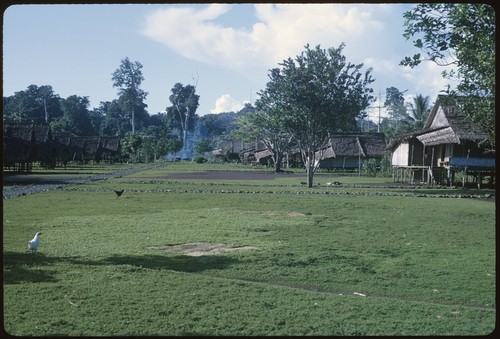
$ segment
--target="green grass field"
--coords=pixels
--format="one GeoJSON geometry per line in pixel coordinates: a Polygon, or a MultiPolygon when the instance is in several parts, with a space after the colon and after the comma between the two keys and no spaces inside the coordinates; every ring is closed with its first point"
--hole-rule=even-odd
{"type": "MultiPolygon", "coordinates": [[[[226,335],[485,335],[494,331],[496,318],[495,223],[495,203],[490,201],[438,197],[433,195],[464,193],[460,190],[426,190],[426,197],[404,188],[364,187],[366,183],[382,183],[391,179],[376,178],[342,177],[346,187],[301,187],[299,178],[284,177],[266,181],[224,180],[175,180],[167,178],[170,173],[220,169],[218,165],[181,162],[120,178],[3,200],[4,328],[10,335],[25,336],[226,335]],[[192,256],[162,250],[162,247],[201,242],[256,247],[251,250],[192,256]],[[27,253],[27,243],[38,230],[42,232],[42,243],[37,254],[27,253]],[[124,195],[117,199],[112,188],[125,188],[124,195]]],[[[314,178],[322,184],[335,179],[333,174],[321,173],[314,178]]],[[[246,168],[235,166],[230,169],[240,171],[246,168]]]]}

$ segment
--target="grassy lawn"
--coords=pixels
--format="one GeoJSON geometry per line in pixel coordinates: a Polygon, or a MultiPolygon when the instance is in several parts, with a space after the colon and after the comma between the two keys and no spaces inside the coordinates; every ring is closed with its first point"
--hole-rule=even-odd
{"type": "MultiPolygon", "coordinates": [[[[408,195],[408,189],[361,187],[367,183],[390,181],[386,178],[341,177],[345,187],[301,187],[302,178],[285,176],[272,180],[171,180],[167,175],[178,172],[222,169],[221,165],[207,164],[199,165],[182,162],[120,178],[3,200],[4,328],[10,335],[87,335],[431,335],[485,335],[494,330],[496,317],[495,224],[495,204],[489,201],[435,197],[441,190],[429,190],[430,197],[408,195]],[[161,250],[165,247],[195,242],[221,243],[236,246],[252,246],[256,249],[199,256],[190,256],[161,250]],[[27,242],[38,231],[42,231],[42,243],[37,254],[26,253],[27,242]],[[118,199],[111,189],[122,187],[127,191],[118,199]],[[379,192],[396,194],[376,196],[379,192]]],[[[315,177],[321,184],[333,180],[334,174],[322,173],[315,177]]],[[[459,189],[446,191],[450,194],[464,192],[459,189]]],[[[231,170],[240,171],[244,167],[234,166],[231,170]]]]}

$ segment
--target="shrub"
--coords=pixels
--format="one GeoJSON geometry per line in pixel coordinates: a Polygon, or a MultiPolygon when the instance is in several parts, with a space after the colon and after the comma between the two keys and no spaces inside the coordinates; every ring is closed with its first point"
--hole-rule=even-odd
{"type": "Polygon", "coordinates": [[[206,158],[202,156],[199,156],[195,158],[194,157],[194,161],[197,163],[203,163],[207,162],[207,159],[206,158]]]}
{"type": "Polygon", "coordinates": [[[372,159],[374,158],[363,161],[362,168],[363,174],[367,176],[371,176],[375,177],[377,173],[377,163],[376,159],[372,159]]]}

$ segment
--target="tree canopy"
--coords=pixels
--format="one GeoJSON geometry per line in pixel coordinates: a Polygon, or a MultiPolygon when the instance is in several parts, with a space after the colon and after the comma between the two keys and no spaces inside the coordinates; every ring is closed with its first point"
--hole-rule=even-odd
{"type": "Polygon", "coordinates": [[[56,119],[61,118],[63,114],[60,105],[59,96],[55,94],[51,86],[47,85],[41,86],[32,85],[28,86],[26,90],[15,92],[13,96],[8,97],[4,97],[3,113],[5,121],[10,122],[32,121],[36,123],[48,123],[56,119]]]}
{"type": "Polygon", "coordinates": [[[342,44],[337,48],[322,49],[319,45],[311,49],[307,44],[304,51],[294,59],[289,58],[280,63],[281,69],[277,68],[269,70],[270,81],[266,84],[266,88],[258,92],[260,97],[256,102],[256,108],[266,114],[261,114],[261,127],[267,127],[270,131],[279,132],[284,138],[289,136],[300,150],[307,171],[308,187],[313,185],[313,174],[319,163],[317,151],[325,142],[328,136],[334,132],[356,129],[356,118],[362,116],[364,109],[368,107],[373,98],[370,94],[374,91],[368,86],[374,81],[370,75],[371,69],[361,73],[362,64],[355,65],[347,62],[341,51],[346,46],[342,44]]]}
{"type": "Polygon", "coordinates": [[[88,109],[89,101],[87,97],[80,97],[73,95],[66,99],[61,101],[61,105],[63,113],[64,114],[61,122],[64,126],[64,130],[71,132],[76,135],[93,135],[91,119],[88,109]]]}
{"type": "Polygon", "coordinates": [[[148,93],[144,91],[140,88],[141,83],[144,79],[142,72],[142,64],[138,62],[131,62],[128,57],[122,60],[121,61],[119,68],[112,73],[113,87],[118,87],[119,103],[127,113],[129,111],[132,128],[132,134],[135,134],[136,114],[140,115],[144,118],[147,114],[145,110],[146,105],[143,103],[148,93]]]}
{"type": "Polygon", "coordinates": [[[183,147],[186,147],[187,135],[188,131],[192,131],[195,123],[196,111],[199,105],[199,95],[196,94],[196,86],[190,85],[185,86],[180,83],[176,83],[172,89],[169,99],[172,104],[173,105],[166,108],[167,114],[168,125],[176,127],[181,130],[182,134],[183,147]]]}
{"type": "Polygon", "coordinates": [[[411,57],[407,56],[401,61],[401,65],[413,67],[418,65],[424,60],[429,60],[439,65],[452,65],[456,68],[449,72],[444,71],[443,76],[455,79],[459,81],[457,88],[450,91],[451,96],[461,97],[460,104],[464,113],[468,115],[469,119],[490,135],[490,141],[494,150],[495,140],[495,37],[496,28],[494,8],[488,4],[476,3],[426,3],[417,5],[411,10],[404,13],[405,23],[405,30],[403,35],[407,40],[415,36],[414,45],[426,55],[416,54],[411,57]]]}

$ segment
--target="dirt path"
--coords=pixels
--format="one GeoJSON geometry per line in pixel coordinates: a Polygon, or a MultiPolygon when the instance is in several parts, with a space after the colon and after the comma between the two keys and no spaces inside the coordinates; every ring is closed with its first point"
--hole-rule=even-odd
{"type": "Polygon", "coordinates": [[[105,180],[109,178],[117,178],[141,171],[163,166],[166,164],[161,163],[159,164],[151,164],[136,168],[118,170],[118,171],[110,173],[96,175],[88,177],[72,178],[59,177],[55,178],[48,178],[45,176],[41,176],[34,174],[3,175],[3,200],[20,196],[24,196],[50,190],[64,189],[65,185],[77,185],[101,180],[105,180]]]}

